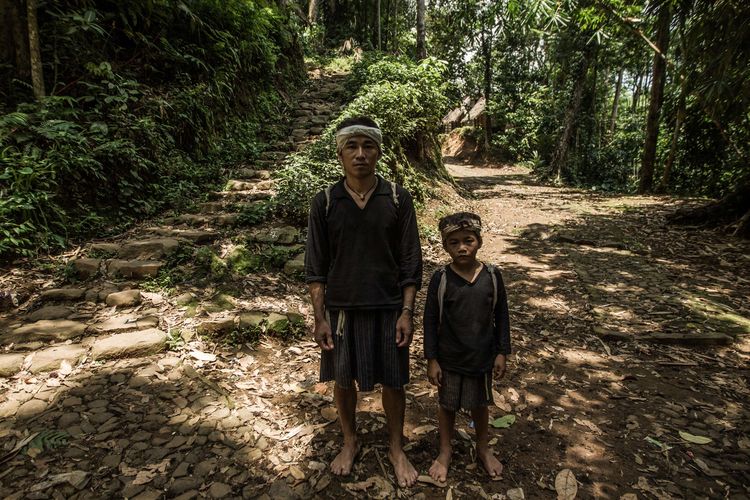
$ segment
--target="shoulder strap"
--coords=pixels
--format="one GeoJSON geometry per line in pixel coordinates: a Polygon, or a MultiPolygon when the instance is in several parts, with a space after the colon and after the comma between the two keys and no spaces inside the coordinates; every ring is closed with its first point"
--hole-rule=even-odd
{"type": "Polygon", "coordinates": [[[492,307],[493,315],[497,303],[498,297],[498,290],[497,277],[495,271],[495,266],[489,264],[485,264],[486,267],[491,276],[493,288],[493,298],[492,307]]]}
{"type": "Polygon", "coordinates": [[[397,186],[395,182],[391,181],[389,181],[389,182],[391,186],[392,197],[394,204],[398,209],[399,206],[399,202],[397,192],[397,186]]]}
{"type": "Polygon", "coordinates": [[[447,283],[446,270],[447,266],[445,266],[440,269],[441,274],[437,294],[438,294],[439,316],[439,322],[442,318],[444,298],[446,291],[447,283]]]}
{"type": "Polygon", "coordinates": [[[329,185],[324,189],[325,195],[326,204],[325,207],[325,215],[327,219],[328,215],[330,207],[331,196],[331,192],[333,185],[329,185]]]}

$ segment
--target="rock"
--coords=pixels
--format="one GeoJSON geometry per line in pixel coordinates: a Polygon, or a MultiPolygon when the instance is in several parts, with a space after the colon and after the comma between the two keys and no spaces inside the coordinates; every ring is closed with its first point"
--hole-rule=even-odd
{"type": "Polygon", "coordinates": [[[56,370],[60,368],[61,362],[65,361],[69,362],[71,366],[77,365],[86,355],[87,349],[79,344],[70,344],[68,345],[61,345],[42,350],[34,353],[29,370],[32,373],[37,373],[56,370]]]}
{"type": "Polygon", "coordinates": [[[189,490],[194,490],[199,488],[201,484],[201,479],[194,477],[182,477],[180,478],[176,478],[172,483],[169,488],[169,493],[172,495],[179,495],[189,490]]]}
{"type": "Polygon", "coordinates": [[[253,182],[251,182],[240,180],[229,180],[224,188],[228,191],[249,191],[254,189],[255,185],[253,182]]]}
{"type": "Polygon", "coordinates": [[[295,276],[303,272],[305,268],[305,253],[303,252],[285,263],[283,270],[284,273],[291,276],[295,276]]]}
{"type": "Polygon", "coordinates": [[[100,271],[101,259],[93,258],[77,258],[79,259],[74,259],[68,262],[76,276],[83,279],[87,279],[92,278],[98,275],[100,271]]]}
{"type": "Polygon", "coordinates": [[[178,248],[180,244],[178,240],[173,238],[155,238],[128,242],[119,249],[118,257],[122,259],[137,259],[141,260],[160,259],[174,253],[178,248]]]}
{"type": "Polygon", "coordinates": [[[248,238],[248,240],[263,243],[269,243],[289,245],[295,243],[299,236],[299,230],[292,226],[279,226],[281,227],[269,228],[264,228],[254,231],[248,238]]]}
{"type": "Polygon", "coordinates": [[[127,314],[125,315],[116,316],[94,326],[94,329],[100,332],[113,332],[136,329],[146,329],[158,326],[159,317],[155,316],[140,316],[133,314],[127,314]]]}
{"type": "Polygon", "coordinates": [[[218,499],[223,498],[230,494],[232,490],[231,486],[224,483],[218,482],[214,482],[209,489],[209,495],[211,498],[218,499]]]}
{"type": "Polygon", "coordinates": [[[62,429],[66,429],[70,427],[79,423],[80,421],[80,417],[79,413],[75,412],[67,412],[60,416],[58,420],[57,426],[62,429]]]}
{"type": "Polygon", "coordinates": [[[214,240],[218,237],[218,233],[211,231],[188,229],[179,229],[167,228],[153,227],[146,230],[153,234],[161,236],[183,239],[198,244],[208,243],[214,240]]]}
{"type": "Polygon", "coordinates": [[[90,246],[90,251],[105,255],[109,257],[113,256],[117,254],[120,248],[120,244],[116,243],[95,243],[90,246]]]}
{"type": "Polygon", "coordinates": [[[187,476],[190,464],[188,462],[184,461],[183,460],[176,468],[172,474],[172,478],[177,478],[187,476]]]}
{"type": "Polygon", "coordinates": [[[249,312],[243,313],[240,316],[239,323],[241,328],[254,328],[259,327],[265,318],[265,313],[261,311],[253,311],[249,312]]]}
{"type": "Polygon", "coordinates": [[[25,358],[25,354],[0,354],[0,377],[9,377],[19,372],[23,363],[25,358]]]}
{"type": "Polygon", "coordinates": [[[225,205],[221,202],[207,202],[199,204],[199,209],[200,213],[205,214],[215,214],[221,212],[225,209],[225,205]]]}
{"type": "Polygon", "coordinates": [[[164,263],[160,261],[152,260],[127,260],[113,259],[108,262],[107,269],[108,275],[115,277],[135,278],[139,279],[143,278],[156,276],[164,263]]]}
{"type": "Polygon", "coordinates": [[[75,288],[65,288],[63,289],[54,289],[46,290],[41,293],[41,299],[51,301],[70,301],[82,299],[86,291],[85,289],[75,288]]]}
{"type": "Polygon", "coordinates": [[[69,320],[41,320],[20,327],[12,330],[9,336],[12,341],[17,343],[44,340],[48,340],[63,341],[83,335],[87,327],[85,324],[69,320]]]}
{"type": "Polygon", "coordinates": [[[197,490],[193,489],[194,490],[189,490],[182,494],[174,498],[173,500],[191,500],[199,496],[199,492],[197,490]]]}
{"type": "Polygon", "coordinates": [[[195,300],[195,296],[191,293],[187,292],[177,296],[174,300],[175,304],[178,306],[185,306],[189,304],[195,300]]]}
{"type": "Polygon", "coordinates": [[[108,306],[127,307],[136,305],[141,303],[141,294],[140,290],[126,290],[121,292],[111,293],[106,297],[105,302],[108,306]]]}
{"type": "Polygon", "coordinates": [[[108,359],[124,357],[142,356],[154,354],[163,351],[166,346],[166,333],[153,327],[152,329],[123,333],[105,338],[98,338],[93,342],[91,354],[92,359],[108,359]]]}
{"type": "Polygon", "coordinates": [[[197,333],[201,335],[209,335],[229,332],[235,328],[235,318],[232,317],[228,318],[205,321],[199,324],[196,329],[197,333]]]}
{"type": "Polygon", "coordinates": [[[16,417],[20,419],[24,419],[33,417],[44,411],[47,407],[47,403],[37,399],[32,399],[20,405],[16,413],[16,417]]]}
{"type": "Polygon", "coordinates": [[[119,453],[111,453],[103,458],[101,462],[103,466],[111,468],[118,468],[121,461],[121,458],[119,453]]]}
{"type": "Polygon", "coordinates": [[[163,492],[150,488],[133,497],[133,500],[157,500],[163,497],[163,492]]]}
{"type": "Polygon", "coordinates": [[[289,326],[289,319],[284,315],[272,312],[268,314],[267,321],[267,332],[270,334],[283,334],[288,330],[289,326]]]}
{"type": "Polygon", "coordinates": [[[213,217],[211,221],[214,224],[220,226],[231,226],[235,224],[238,220],[239,214],[222,214],[213,217]]]}
{"type": "Polygon", "coordinates": [[[259,179],[266,180],[270,179],[271,175],[270,170],[260,170],[256,169],[242,168],[237,171],[237,176],[243,179],[259,179]]]}

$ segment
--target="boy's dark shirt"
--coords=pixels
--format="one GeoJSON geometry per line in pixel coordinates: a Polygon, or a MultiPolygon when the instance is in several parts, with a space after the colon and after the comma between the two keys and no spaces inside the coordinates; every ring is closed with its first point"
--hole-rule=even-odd
{"type": "Polygon", "coordinates": [[[305,262],[306,282],[325,282],[325,306],[330,309],[399,309],[402,304],[402,288],[409,285],[421,286],[422,262],[421,248],[412,198],[406,190],[397,185],[398,208],[394,202],[391,184],[378,177],[378,184],[364,208],[360,209],[346,190],[342,180],[333,185],[330,195],[330,203],[327,217],[325,192],[318,193],[312,203],[309,218],[305,262]]]}
{"type": "Polygon", "coordinates": [[[484,266],[474,283],[470,283],[456,273],[448,266],[446,272],[447,283],[443,304],[443,317],[439,319],[438,289],[441,277],[441,270],[436,271],[433,275],[428,288],[424,316],[424,354],[427,359],[437,359],[441,369],[472,376],[478,376],[492,371],[497,354],[511,354],[507,299],[501,273],[495,268],[498,289],[497,304],[492,312],[493,290],[492,277],[484,266]]]}

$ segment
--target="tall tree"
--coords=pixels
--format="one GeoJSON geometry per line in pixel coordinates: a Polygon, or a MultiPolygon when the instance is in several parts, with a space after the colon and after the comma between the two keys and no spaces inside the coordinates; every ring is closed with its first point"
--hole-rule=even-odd
{"type": "Polygon", "coordinates": [[[619,103],[623,79],[624,72],[624,68],[621,67],[618,74],[613,101],[608,132],[610,136],[614,133],[616,126],[616,122],[618,114],[619,103]]]}
{"type": "Polygon", "coordinates": [[[308,9],[308,24],[312,25],[316,23],[317,17],[318,0],[309,0],[308,9]]]}
{"type": "Polygon", "coordinates": [[[27,16],[31,73],[33,89],[35,97],[39,100],[45,96],[43,73],[37,17],[37,0],[27,0],[27,16]]]}
{"type": "Polygon", "coordinates": [[[417,0],[417,9],[416,24],[417,32],[416,51],[417,61],[426,58],[426,45],[425,41],[426,37],[425,16],[426,12],[426,0],[417,0]]]}
{"type": "Polygon", "coordinates": [[[646,132],[639,179],[638,193],[643,194],[651,191],[653,186],[653,177],[655,166],[660,116],[663,98],[664,87],[666,78],[666,60],[670,36],[671,11],[669,2],[664,1],[660,6],[657,21],[656,45],[659,51],[654,54],[650,99],[646,127],[646,132]]]}

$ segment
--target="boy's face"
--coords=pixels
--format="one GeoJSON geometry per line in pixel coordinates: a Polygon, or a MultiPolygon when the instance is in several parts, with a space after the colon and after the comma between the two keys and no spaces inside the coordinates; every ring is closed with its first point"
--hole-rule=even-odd
{"type": "Polygon", "coordinates": [[[448,235],[443,244],[444,248],[449,254],[454,262],[458,264],[466,264],[475,260],[478,251],[481,247],[482,243],[479,237],[473,231],[463,230],[459,230],[448,235]]]}

